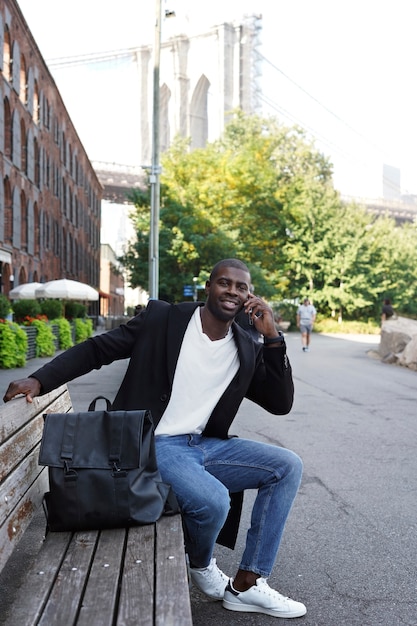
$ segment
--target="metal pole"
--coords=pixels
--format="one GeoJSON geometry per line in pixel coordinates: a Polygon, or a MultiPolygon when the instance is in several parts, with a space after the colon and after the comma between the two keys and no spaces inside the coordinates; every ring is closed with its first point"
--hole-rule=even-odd
{"type": "Polygon", "coordinates": [[[159,123],[160,101],[160,59],[161,37],[161,25],[162,17],[161,0],[155,0],[155,32],[154,55],[153,88],[153,112],[152,135],[152,158],[150,179],[151,191],[151,208],[149,242],[149,297],[152,299],[158,299],[159,295],[159,224],[160,202],[160,176],[159,123]]]}

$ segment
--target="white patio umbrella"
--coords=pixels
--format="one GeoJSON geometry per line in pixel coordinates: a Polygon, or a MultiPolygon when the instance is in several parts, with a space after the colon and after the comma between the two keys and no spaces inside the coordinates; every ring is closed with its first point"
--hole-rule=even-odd
{"type": "Polygon", "coordinates": [[[32,282],[30,283],[24,283],[17,286],[10,291],[9,294],[10,299],[15,300],[32,299],[36,299],[35,290],[42,285],[38,282],[32,282]]]}
{"type": "Polygon", "coordinates": [[[37,298],[46,298],[70,300],[97,301],[99,298],[99,292],[89,285],[77,281],[66,279],[56,279],[40,285],[35,292],[37,298]]]}

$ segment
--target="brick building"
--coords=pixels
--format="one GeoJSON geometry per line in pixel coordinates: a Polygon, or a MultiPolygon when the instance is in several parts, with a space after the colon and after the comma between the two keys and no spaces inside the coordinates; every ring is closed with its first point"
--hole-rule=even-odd
{"type": "Polygon", "coordinates": [[[98,289],[100,280],[100,223],[102,188],[63,103],[61,96],[33,38],[17,3],[13,0],[0,0],[0,129],[0,292],[7,295],[13,286],[32,281],[42,282],[65,277],[87,283],[98,289]]]}

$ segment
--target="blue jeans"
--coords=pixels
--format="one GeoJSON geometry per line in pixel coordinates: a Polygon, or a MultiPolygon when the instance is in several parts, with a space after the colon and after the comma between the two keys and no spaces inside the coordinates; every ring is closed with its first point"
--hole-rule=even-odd
{"type": "Polygon", "coordinates": [[[230,508],[230,493],[253,489],[258,490],[252,511],[250,528],[247,533],[246,544],[239,568],[266,577],[270,575],[277,555],[285,524],[301,481],[302,461],[296,454],[286,449],[264,443],[238,438],[224,439],[210,438],[199,435],[182,435],[178,436],[155,436],[155,442],[158,465],[164,482],[171,484],[179,503],[188,536],[186,548],[193,567],[205,567],[209,564],[217,537],[225,522],[230,508]]]}

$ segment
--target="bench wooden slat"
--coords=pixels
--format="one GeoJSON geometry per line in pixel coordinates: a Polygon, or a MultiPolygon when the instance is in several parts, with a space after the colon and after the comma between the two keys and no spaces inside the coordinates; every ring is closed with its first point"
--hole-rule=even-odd
{"type": "Polygon", "coordinates": [[[44,395],[35,397],[32,403],[28,403],[24,397],[16,398],[1,406],[0,437],[0,445],[10,437],[14,433],[35,417],[46,412],[67,412],[72,409],[71,401],[66,384],[62,386],[44,395]]]}
{"type": "Polygon", "coordinates": [[[157,526],[155,559],[156,565],[156,584],[155,595],[156,599],[155,616],[155,626],[174,626],[191,623],[191,608],[188,590],[189,589],[187,572],[186,568],[184,547],[181,538],[183,537],[181,515],[161,518],[157,526]]]}
{"type": "Polygon", "coordinates": [[[6,519],[17,505],[21,497],[38,478],[40,473],[46,470],[38,465],[38,459],[40,444],[33,449],[33,454],[23,459],[15,471],[8,476],[0,486],[0,520],[6,519]]]}
{"type": "Polygon", "coordinates": [[[78,611],[86,580],[92,561],[99,531],[74,532],[74,534],[60,568],[51,593],[47,602],[38,626],[58,626],[75,624],[78,611]]]}
{"type": "Polygon", "coordinates": [[[32,566],[28,571],[13,606],[13,609],[8,619],[5,623],[5,626],[32,626],[37,623],[40,616],[49,596],[51,588],[64,558],[72,535],[70,532],[55,533],[53,542],[45,541],[42,546],[32,566]]]}
{"type": "Polygon", "coordinates": [[[34,513],[38,508],[42,500],[44,493],[48,487],[48,481],[47,472],[42,472],[38,480],[29,488],[10,514],[3,522],[0,527],[0,570],[3,568],[15,547],[18,543],[30,522],[34,513]]]}
{"type": "Polygon", "coordinates": [[[130,528],[128,535],[120,598],[117,626],[152,626],[154,622],[154,590],[155,568],[154,562],[155,552],[154,542],[155,534],[155,524],[130,528]]]}
{"type": "Polygon", "coordinates": [[[94,561],[91,569],[76,626],[110,626],[114,623],[113,618],[117,608],[120,573],[123,561],[126,533],[125,528],[101,531],[94,557],[94,561]]]}
{"type": "Polygon", "coordinates": [[[0,449],[0,482],[4,480],[21,462],[28,452],[33,450],[41,440],[44,423],[42,415],[36,417],[24,427],[20,429],[3,444],[0,449]]]}

